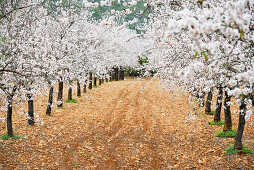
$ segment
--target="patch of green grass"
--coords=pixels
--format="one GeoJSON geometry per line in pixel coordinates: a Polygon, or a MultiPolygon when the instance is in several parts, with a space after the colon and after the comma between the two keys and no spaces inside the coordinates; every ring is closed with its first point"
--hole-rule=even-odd
{"type": "Polygon", "coordinates": [[[254,154],[254,150],[249,149],[244,146],[243,145],[243,149],[241,150],[234,150],[234,145],[230,145],[226,150],[226,154],[235,154],[239,152],[243,152],[245,154],[254,154]]]}
{"type": "Polygon", "coordinates": [[[3,134],[0,138],[4,140],[7,140],[11,138],[14,139],[21,139],[23,137],[19,136],[9,137],[7,133],[3,134]]]}
{"type": "Polygon", "coordinates": [[[227,132],[222,131],[216,132],[215,136],[218,137],[233,138],[236,136],[236,130],[232,129],[234,130],[226,131],[227,132]]]}
{"type": "Polygon", "coordinates": [[[219,126],[224,125],[224,121],[219,121],[216,123],[215,124],[214,120],[212,120],[207,123],[210,125],[218,125],[219,126]]]}
{"type": "Polygon", "coordinates": [[[79,101],[75,99],[71,99],[73,100],[66,100],[63,102],[68,103],[77,103],[79,101]]]}
{"type": "Polygon", "coordinates": [[[213,110],[211,110],[210,115],[215,115],[215,111],[213,110]]]}
{"type": "Polygon", "coordinates": [[[78,163],[74,162],[76,163],[73,163],[74,166],[79,167],[78,163]]]}
{"type": "Polygon", "coordinates": [[[99,86],[93,86],[93,88],[99,88],[99,86]]]}

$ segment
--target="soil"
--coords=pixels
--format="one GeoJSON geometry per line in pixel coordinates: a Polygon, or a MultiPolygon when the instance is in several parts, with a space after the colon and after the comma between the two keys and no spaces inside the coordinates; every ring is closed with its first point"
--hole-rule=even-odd
{"type": "MultiPolygon", "coordinates": [[[[23,137],[22,139],[12,140],[0,140],[0,169],[119,169],[232,169],[227,163],[228,158],[224,150],[221,146],[226,147],[233,143],[234,139],[230,138],[215,138],[214,133],[219,130],[222,130],[223,126],[208,126],[207,122],[213,119],[213,116],[205,115],[203,107],[195,120],[188,120],[187,117],[193,110],[193,106],[188,104],[188,94],[178,92],[171,94],[164,90],[158,81],[150,81],[143,79],[129,80],[105,83],[98,88],[89,90],[79,98],[75,97],[79,103],[64,103],[64,108],[53,108],[52,116],[45,116],[47,101],[47,97],[41,97],[35,101],[35,112],[44,124],[35,123],[35,126],[28,126],[25,117],[20,115],[18,109],[14,110],[14,118],[13,123],[15,135],[23,137]]],[[[254,168],[254,155],[237,154],[239,155],[231,155],[229,163],[234,166],[250,169],[254,168]]],[[[254,129],[251,121],[247,121],[245,128],[243,139],[243,143],[249,148],[254,149],[254,129]]],[[[238,113],[232,113],[233,121],[233,128],[237,129],[238,113]]],[[[5,123],[0,123],[0,135],[4,134],[6,131],[5,123]]],[[[64,98],[67,99],[67,93],[65,85],[64,98]]],[[[235,105],[232,110],[238,110],[235,105]]],[[[0,117],[5,114],[1,112],[0,117]]],[[[76,92],[72,95],[76,97],[76,92]]]]}

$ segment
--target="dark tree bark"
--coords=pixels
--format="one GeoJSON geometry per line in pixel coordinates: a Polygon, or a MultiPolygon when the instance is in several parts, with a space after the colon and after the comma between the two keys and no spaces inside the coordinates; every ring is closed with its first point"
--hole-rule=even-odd
{"type": "Polygon", "coordinates": [[[50,85],[49,96],[47,107],[46,114],[50,116],[51,115],[51,111],[53,100],[53,87],[51,86],[50,85]]]}
{"type": "Polygon", "coordinates": [[[86,83],[85,81],[83,88],[83,93],[86,93],[86,83]]]}
{"type": "Polygon", "coordinates": [[[7,132],[9,137],[13,137],[15,135],[13,135],[12,120],[12,106],[13,96],[8,96],[7,99],[7,103],[8,101],[7,106],[7,132]]]}
{"type": "Polygon", "coordinates": [[[103,84],[102,83],[102,79],[99,79],[99,85],[103,84]]]}
{"type": "Polygon", "coordinates": [[[87,88],[92,89],[92,73],[89,73],[89,87],[87,88]]]}
{"type": "Polygon", "coordinates": [[[119,69],[118,68],[114,68],[114,71],[115,81],[119,81],[119,69]]]}
{"type": "Polygon", "coordinates": [[[223,90],[221,86],[219,87],[218,88],[217,100],[216,107],[214,118],[214,122],[216,123],[221,120],[221,110],[222,104],[223,94],[223,90]]]}
{"type": "Polygon", "coordinates": [[[12,120],[12,108],[13,98],[15,93],[17,89],[16,85],[15,85],[12,92],[8,97],[7,95],[7,133],[9,137],[13,137],[15,135],[13,135],[12,120]]]}
{"type": "Polygon", "coordinates": [[[115,74],[113,70],[111,73],[110,71],[111,78],[110,76],[110,81],[114,81],[115,79],[115,74]]]}
{"type": "Polygon", "coordinates": [[[95,75],[94,76],[94,86],[97,86],[97,79],[95,75]]]}
{"type": "Polygon", "coordinates": [[[72,100],[72,81],[69,81],[68,95],[68,100],[72,100]]]}
{"type": "Polygon", "coordinates": [[[80,83],[77,79],[77,96],[80,97],[81,97],[81,92],[80,83]]]}
{"type": "Polygon", "coordinates": [[[229,131],[232,130],[232,121],[231,116],[230,105],[229,103],[231,99],[231,96],[228,95],[227,91],[225,91],[224,107],[225,118],[225,122],[223,130],[225,133],[225,131],[229,131]]]}
{"type": "Polygon", "coordinates": [[[108,78],[106,76],[105,81],[108,82],[108,78]]]}
{"type": "Polygon", "coordinates": [[[57,102],[57,107],[63,107],[63,81],[59,81],[59,88],[57,102]]]}
{"type": "Polygon", "coordinates": [[[249,98],[250,98],[252,102],[252,106],[254,106],[254,92],[252,92],[251,94],[250,92],[249,98]]]}
{"type": "Polygon", "coordinates": [[[212,87],[208,93],[206,102],[205,107],[205,113],[207,114],[211,114],[211,105],[213,94],[213,90],[212,87]]]}
{"type": "Polygon", "coordinates": [[[34,112],[33,101],[32,97],[34,96],[31,94],[26,95],[28,96],[28,125],[34,125],[34,112]]]}
{"type": "Polygon", "coordinates": [[[245,121],[246,109],[247,109],[245,101],[244,102],[245,97],[243,97],[241,101],[240,107],[239,110],[239,119],[238,128],[235,139],[234,149],[241,150],[243,149],[242,140],[243,130],[244,132],[245,121]]]}
{"type": "Polygon", "coordinates": [[[102,85],[104,82],[104,78],[102,78],[102,85]]]}
{"type": "Polygon", "coordinates": [[[124,71],[121,67],[120,74],[120,80],[124,80],[124,71]]]}

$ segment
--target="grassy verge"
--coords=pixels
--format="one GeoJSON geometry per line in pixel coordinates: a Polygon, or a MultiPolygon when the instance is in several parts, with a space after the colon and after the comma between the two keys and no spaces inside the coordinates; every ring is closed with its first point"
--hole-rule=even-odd
{"type": "Polygon", "coordinates": [[[75,103],[79,102],[75,99],[71,99],[73,100],[66,100],[63,102],[68,103],[75,103]]]}
{"type": "Polygon", "coordinates": [[[99,86],[93,86],[93,88],[99,88],[99,86]]]}
{"type": "Polygon", "coordinates": [[[244,146],[243,145],[243,149],[241,150],[236,150],[234,149],[234,145],[230,145],[226,150],[226,154],[238,154],[236,153],[242,154],[240,153],[247,154],[254,154],[254,150],[249,149],[244,146]]]}
{"type": "Polygon", "coordinates": [[[222,131],[216,132],[215,136],[218,137],[233,138],[234,138],[236,134],[236,130],[231,130],[229,131],[225,131],[227,132],[222,131]]]}
{"type": "Polygon", "coordinates": [[[6,134],[3,134],[0,138],[4,140],[7,140],[11,138],[14,139],[21,139],[23,137],[19,136],[9,137],[8,134],[4,133],[6,134]]]}
{"type": "Polygon", "coordinates": [[[210,125],[218,125],[219,126],[224,125],[224,121],[219,121],[215,123],[214,120],[212,120],[207,123],[210,125]]]}

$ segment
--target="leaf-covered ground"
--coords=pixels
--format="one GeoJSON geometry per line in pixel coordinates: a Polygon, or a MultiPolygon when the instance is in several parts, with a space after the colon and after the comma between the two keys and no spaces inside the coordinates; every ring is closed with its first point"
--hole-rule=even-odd
{"type": "MultiPolygon", "coordinates": [[[[208,126],[206,122],[213,119],[213,116],[204,115],[203,113],[193,121],[186,122],[186,118],[192,110],[192,106],[188,104],[188,96],[183,94],[172,95],[162,90],[157,81],[133,80],[113,82],[104,84],[98,88],[90,90],[80,98],[77,98],[79,103],[64,103],[64,107],[59,109],[54,108],[53,112],[51,117],[45,115],[45,111],[47,102],[47,97],[42,97],[35,102],[35,112],[43,119],[44,125],[37,124],[33,127],[26,125],[26,120],[19,115],[17,110],[14,111],[14,124],[15,134],[24,138],[16,140],[13,144],[11,139],[7,140],[0,140],[0,169],[85,169],[181,169],[232,169],[227,164],[227,156],[222,148],[216,143],[212,134],[223,128],[220,126],[208,126]]],[[[232,155],[229,163],[234,166],[238,166],[248,169],[253,169],[254,155],[232,155]]],[[[250,121],[247,121],[243,139],[244,144],[250,148],[254,149],[254,128],[250,121]]],[[[233,143],[234,139],[226,139],[216,138],[218,143],[226,147],[233,143]]],[[[236,113],[232,113],[233,117],[233,127],[237,129],[237,124],[238,118],[236,113]]],[[[5,124],[0,123],[0,135],[6,133],[5,124]]]]}

